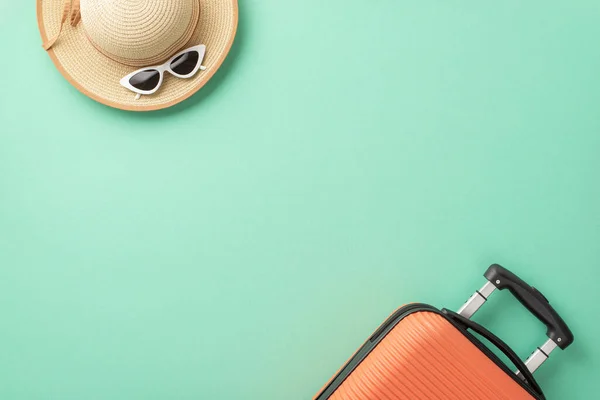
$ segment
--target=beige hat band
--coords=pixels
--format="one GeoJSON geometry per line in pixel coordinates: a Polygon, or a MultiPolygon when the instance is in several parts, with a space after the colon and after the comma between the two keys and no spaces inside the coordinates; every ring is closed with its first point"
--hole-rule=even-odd
{"type": "Polygon", "coordinates": [[[70,22],[71,26],[75,27],[79,23],[81,19],[80,10],[80,0],[68,0],[64,5],[59,30],[54,37],[48,38],[41,46],[47,51],[53,46],[58,39],[63,30],[64,25],[70,14],[70,22]]]}
{"type": "MultiPolygon", "coordinates": [[[[190,21],[182,36],[167,48],[155,56],[146,58],[127,58],[118,56],[107,51],[97,44],[85,30],[85,19],[83,22],[83,28],[85,35],[89,41],[100,53],[114,61],[124,65],[135,67],[143,67],[161,63],[165,61],[188,43],[196,30],[200,17],[200,7],[199,0],[192,1],[193,6],[190,21]]],[[[166,34],[164,33],[153,33],[150,27],[147,33],[148,35],[157,34],[166,34]]],[[[135,49],[131,49],[132,54],[136,53],[135,49]]]]}
{"type": "MultiPolygon", "coordinates": [[[[200,9],[199,0],[194,0],[192,3],[191,18],[183,34],[168,47],[159,53],[151,57],[143,58],[130,58],[120,57],[107,51],[100,46],[96,44],[89,34],[85,31],[85,20],[82,28],[86,38],[93,45],[95,49],[108,58],[121,64],[134,67],[142,67],[160,63],[165,61],[188,43],[196,31],[200,16],[200,9]]],[[[70,14],[70,23],[74,28],[81,21],[80,0],[67,0],[64,7],[61,22],[60,29],[56,36],[42,45],[47,50],[52,47],[59,37],[62,31],[64,25],[70,14]]],[[[147,32],[141,32],[149,35],[156,34],[149,29],[147,32]]],[[[136,54],[136,49],[131,49],[130,53],[136,54]]]]}

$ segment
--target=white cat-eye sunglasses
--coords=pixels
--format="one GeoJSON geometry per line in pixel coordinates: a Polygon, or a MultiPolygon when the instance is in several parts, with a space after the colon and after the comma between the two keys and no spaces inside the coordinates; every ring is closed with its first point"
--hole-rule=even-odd
{"type": "Polygon", "coordinates": [[[137,100],[143,95],[150,95],[154,93],[161,87],[165,71],[167,71],[176,77],[184,79],[190,78],[196,74],[198,70],[205,70],[206,68],[201,65],[205,54],[206,49],[206,45],[197,45],[184,50],[178,53],[162,65],[143,68],[133,72],[121,79],[120,84],[126,88],[137,94],[135,98],[137,100]]]}

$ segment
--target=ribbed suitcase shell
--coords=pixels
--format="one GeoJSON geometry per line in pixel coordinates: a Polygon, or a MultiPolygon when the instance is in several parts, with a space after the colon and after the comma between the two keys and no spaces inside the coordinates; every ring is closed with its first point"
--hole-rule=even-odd
{"type": "Polygon", "coordinates": [[[317,400],[439,400],[443,399],[470,400],[529,400],[536,399],[510,375],[493,361],[457,328],[439,313],[427,311],[417,311],[409,314],[400,320],[341,383],[329,397],[317,396],[317,400]]]}

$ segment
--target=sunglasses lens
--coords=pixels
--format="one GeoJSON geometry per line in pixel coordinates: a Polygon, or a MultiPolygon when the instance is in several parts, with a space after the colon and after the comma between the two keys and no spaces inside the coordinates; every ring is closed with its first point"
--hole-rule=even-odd
{"type": "Polygon", "coordinates": [[[184,76],[191,74],[194,70],[198,64],[199,60],[199,53],[196,51],[190,51],[179,56],[172,61],[170,67],[176,74],[184,76]]]}
{"type": "Polygon", "coordinates": [[[160,79],[160,73],[156,70],[145,70],[136,74],[130,78],[129,83],[134,87],[142,91],[149,91],[155,89],[159,83],[160,79]]]}

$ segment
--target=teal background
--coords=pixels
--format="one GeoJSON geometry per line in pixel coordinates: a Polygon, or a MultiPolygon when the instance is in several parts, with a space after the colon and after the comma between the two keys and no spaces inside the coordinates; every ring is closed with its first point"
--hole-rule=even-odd
{"type": "MultiPolygon", "coordinates": [[[[241,0],[239,34],[230,56],[215,78],[192,99],[166,111],[139,115],[110,109],[83,96],[63,79],[41,48],[33,1],[0,2],[0,36],[4,69],[0,77],[0,396],[1,400],[68,399],[310,399],[372,331],[400,304],[416,301],[457,309],[484,282],[483,271],[492,262],[502,263],[542,290],[569,323],[577,338],[571,349],[556,353],[537,375],[549,399],[596,399],[600,374],[599,270],[600,250],[600,50],[600,4],[595,0],[526,1],[278,0],[241,0]]],[[[505,293],[497,293],[475,318],[504,338],[524,358],[545,339],[542,326],[505,293]]]]}

